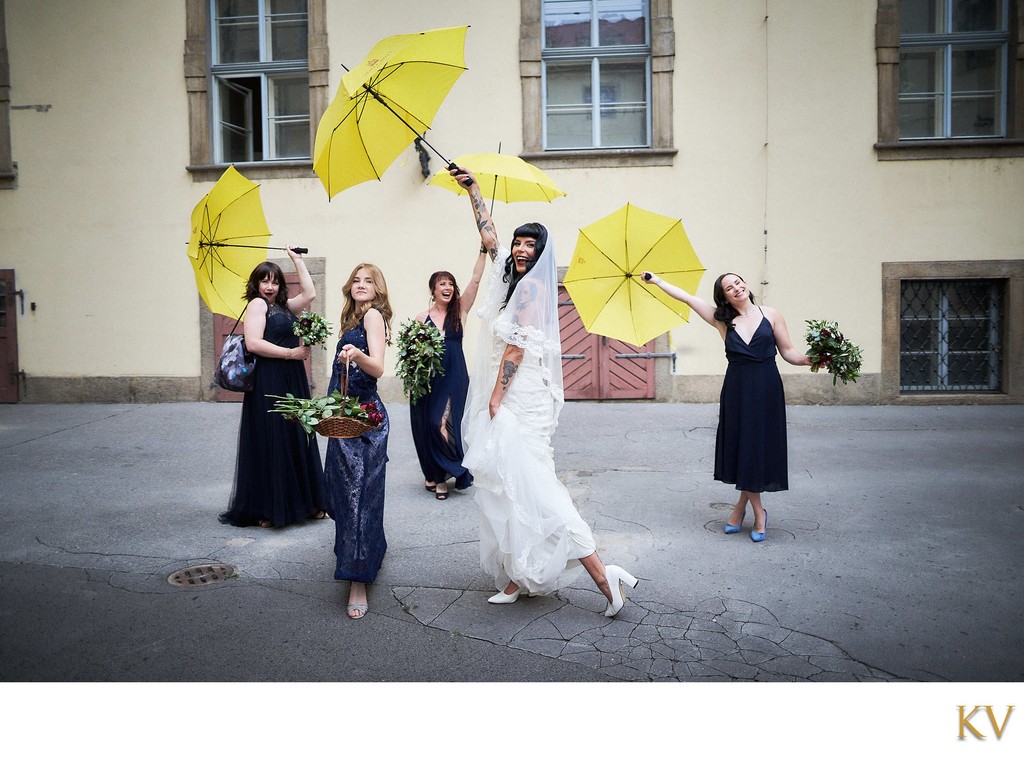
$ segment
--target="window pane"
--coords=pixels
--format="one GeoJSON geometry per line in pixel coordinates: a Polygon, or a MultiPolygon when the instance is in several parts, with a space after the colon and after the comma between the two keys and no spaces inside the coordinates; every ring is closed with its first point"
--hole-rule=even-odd
{"type": "Polygon", "coordinates": [[[942,11],[943,5],[942,0],[900,0],[899,5],[900,34],[924,34],[942,31],[942,11]]]}
{"type": "Polygon", "coordinates": [[[941,137],[945,133],[944,119],[944,48],[912,48],[901,51],[900,60],[899,133],[901,138],[941,137]]]}
{"type": "Polygon", "coordinates": [[[953,33],[999,31],[1004,29],[1003,23],[1002,0],[951,0],[953,4],[952,9],[952,29],[953,33]]]}
{"type": "Polygon", "coordinates": [[[308,75],[299,76],[277,77],[270,79],[269,84],[270,93],[269,118],[273,141],[267,152],[267,159],[281,159],[304,158],[310,156],[308,90],[308,75]]]}
{"type": "Polygon", "coordinates": [[[647,115],[646,68],[643,62],[614,63],[602,63],[600,70],[600,107],[601,121],[600,146],[605,147],[635,147],[647,145],[647,115]]]}
{"type": "Polygon", "coordinates": [[[642,0],[610,0],[599,3],[599,46],[632,45],[647,45],[646,24],[646,2],[642,0]]]}
{"type": "Polygon", "coordinates": [[[271,80],[272,94],[272,116],[276,117],[287,116],[309,116],[308,76],[298,76],[296,77],[276,77],[271,80]]]}
{"type": "Polygon", "coordinates": [[[232,63],[260,61],[258,5],[257,0],[218,0],[216,18],[218,63],[232,63]]]}
{"type": "Polygon", "coordinates": [[[987,137],[1002,135],[1001,125],[1000,101],[997,96],[980,96],[967,98],[954,97],[951,104],[951,137],[987,137]]]}
{"type": "Polygon", "coordinates": [[[220,108],[220,125],[221,155],[218,160],[225,163],[250,161],[254,160],[252,134],[252,125],[253,93],[251,88],[226,80],[218,80],[218,92],[220,108]]]}
{"type": "Polygon", "coordinates": [[[304,60],[308,58],[307,47],[308,36],[306,6],[305,0],[274,0],[270,5],[271,14],[268,18],[268,36],[271,61],[304,60]]]}
{"type": "Polygon", "coordinates": [[[590,47],[592,43],[591,12],[592,6],[590,0],[546,0],[543,4],[544,22],[544,48],[553,48],[590,47]]]}
{"type": "Polygon", "coordinates": [[[546,96],[547,100],[546,147],[550,149],[573,148],[590,148],[594,146],[592,115],[592,83],[591,64],[586,62],[550,64],[546,65],[546,96]]]}
{"type": "Polygon", "coordinates": [[[953,92],[978,91],[995,92],[1001,88],[1001,70],[998,59],[998,51],[992,48],[968,49],[957,47],[952,50],[952,86],[953,92]]]}

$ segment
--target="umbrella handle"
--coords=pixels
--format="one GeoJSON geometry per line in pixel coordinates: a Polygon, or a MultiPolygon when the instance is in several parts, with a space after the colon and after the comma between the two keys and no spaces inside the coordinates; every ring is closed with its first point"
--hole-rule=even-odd
{"type": "MultiPolygon", "coordinates": [[[[454,170],[462,170],[453,162],[449,162],[447,168],[449,171],[454,170]]],[[[467,179],[468,180],[459,184],[469,189],[472,185],[472,181],[467,179]]]]}
{"type": "Polygon", "coordinates": [[[301,254],[305,254],[309,252],[308,248],[302,247],[293,247],[292,250],[297,253],[301,254]]]}

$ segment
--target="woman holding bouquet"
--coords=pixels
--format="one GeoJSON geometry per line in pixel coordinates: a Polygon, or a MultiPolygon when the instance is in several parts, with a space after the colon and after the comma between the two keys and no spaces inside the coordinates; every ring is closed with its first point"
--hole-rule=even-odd
{"type": "Polygon", "coordinates": [[[450,172],[468,191],[482,242],[494,264],[484,292],[481,329],[464,425],[467,448],[464,464],[474,472],[481,522],[480,552],[482,568],[493,576],[498,593],[487,600],[495,604],[513,603],[524,591],[531,596],[549,594],[563,586],[582,564],[608,602],[604,615],[612,617],[624,606],[623,584],[634,587],[638,580],[620,567],[602,565],[590,528],[579,515],[568,492],[556,476],[551,441],[564,400],[563,394],[557,300],[557,266],[546,228],[537,222],[520,226],[513,235],[511,251],[499,245],[494,226],[476,181],[470,172],[456,167],[450,172]]]}
{"type": "Polygon", "coordinates": [[[371,264],[360,264],[354,269],[343,288],[344,304],[340,322],[340,335],[328,394],[339,389],[364,404],[373,403],[382,418],[378,426],[365,434],[351,439],[330,438],[327,447],[325,469],[328,513],[335,521],[336,580],[350,581],[347,615],[354,620],[363,617],[368,609],[366,584],[374,582],[387,548],[383,521],[389,418],[377,391],[377,381],[384,372],[385,347],[388,342],[392,315],[386,283],[380,269],[371,264]]]}
{"type": "Polygon", "coordinates": [[[454,275],[446,271],[435,272],[430,277],[428,287],[431,294],[431,308],[417,316],[417,320],[437,329],[443,337],[444,349],[441,360],[443,372],[432,377],[429,392],[410,404],[410,422],[415,447],[427,490],[433,492],[438,500],[445,500],[448,495],[447,478],[455,478],[455,489],[467,489],[473,482],[472,473],[463,465],[462,420],[468,390],[469,378],[463,347],[464,324],[474,303],[486,261],[486,252],[481,249],[469,284],[464,293],[460,291],[454,275]]]}
{"type": "Polygon", "coordinates": [[[299,279],[300,293],[290,298],[282,270],[275,263],[263,262],[252,271],[245,289],[244,337],[246,349],[258,356],[252,390],[245,393],[242,408],[235,479],[228,510],[220,515],[220,521],[237,526],[281,527],[306,518],[326,518],[322,468],[317,441],[309,439],[301,428],[270,411],[273,407],[271,396],[293,395],[308,398],[310,394],[304,362],[311,352],[292,331],[297,316],[315,299],[315,288],[302,256],[291,247],[286,247],[299,279]]]}
{"type": "Polygon", "coordinates": [[[643,276],[670,296],[688,305],[706,322],[717,329],[724,342],[728,365],[720,397],[719,421],[716,439],[714,479],[734,485],[741,493],[725,525],[726,535],[741,532],[748,502],[753,507],[754,523],[750,536],[753,542],[764,541],[767,529],[767,513],[762,504],[761,493],[788,490],[786,416],[783,384],[775,362],[776,352],[791,365],[811,366],[811,359],[794,348],[783,316],[774,308],[756,305],[747,285],[740,276],[730,273],[722,274],[714,284],[714,306],[646,271],[643,276]]]}

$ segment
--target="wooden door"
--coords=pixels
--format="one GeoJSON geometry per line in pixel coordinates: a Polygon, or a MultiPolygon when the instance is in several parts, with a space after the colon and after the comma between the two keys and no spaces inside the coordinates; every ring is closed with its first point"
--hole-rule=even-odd
{"type": "Polygon", "coordinates": [[[652,399],[655,395],[654,361],[651,356],[654,348],[653,340],[640,349],[620,341],[588,333],[566,290],[559,286],[559,319],[563,358],[563,377],[565,398],[593,400],[610,399],[652,399]]]}
{"type": "Polygon", "coordinates": [[[18,358],[17,333],[17,294],[15,284],[15,272],[11,269],[0,270],[0,403],[15,403],[19,401],[19,382],[20,378],[18,358]]]}
{"type": "MultiPolygon", "coordinates": [[[[220,355],[224,340],[235,325],[236,319],[214,313],[214,360],[215,364],[220,355]]],[[[243,393],[233,392],[216,387],[216,401],[221,402],[240,402],[243,398],[243,393]]],[[[300,290],[297,273],[286,273],[285,278],[290,294],[296,294],[300,290]]],[[[309,358],[305,361],[307,380],[311,379],[311,365],[309,358]]],[[[244,315],[243,321],[238,323],[236,333],[243,333],[244,315]]]]}

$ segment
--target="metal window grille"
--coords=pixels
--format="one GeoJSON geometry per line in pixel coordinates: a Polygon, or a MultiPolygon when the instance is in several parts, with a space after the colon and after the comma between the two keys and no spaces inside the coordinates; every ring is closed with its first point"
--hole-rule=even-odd
{"type": "Polygon", "coordinates": [[[997,280],[905,280],[901,285],[900,392],[912,393],[999,392],[1001,388],[1005,282],[997,280]]]}

